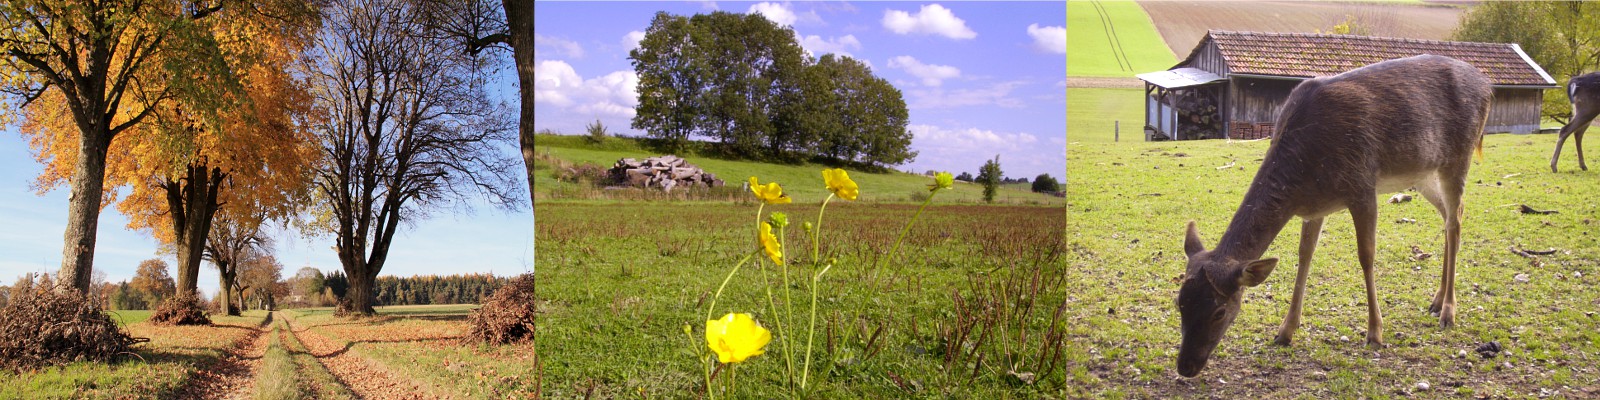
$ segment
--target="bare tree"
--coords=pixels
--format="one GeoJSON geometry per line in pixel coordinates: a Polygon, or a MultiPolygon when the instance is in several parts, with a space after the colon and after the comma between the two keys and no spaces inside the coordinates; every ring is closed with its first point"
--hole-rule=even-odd
{"type": "Polygon", "coordinates": [[[263,223],[260,218],[243,218],[228,212],[223,212],[216,215],[207,240],[205,256],[218,269],[220,276],[217,300],[220,311],[228,315],[238,315],[238,307],[231,303],[236,292],[242,290],[238,283],[239,272],[242,263],[271,247],[271,239],[263,234],[261,228],[263,223]]]}
{"type": "Polygon", "coordinates": [[[428,215],[431,211],[448,206],[468,206],[468,200],[480,196],[494,206],[511,209],[519,203],[513,161],[504,156],[500,147],[510,142],[506,108],[487,99],[484,76],[472,55],[455,50],[456,44],[432,32],[414,1],[405,0],[333,1],[327,9],[324,28],[304,62],[318,112],[309,123],[323,150],[315,168],[316,203],[328,213],[312,225],[334,235],[339,259],[351,283],[347,297],[356,313],[372,314],[373,282],[385,263],[399,223],[428,215]]]}

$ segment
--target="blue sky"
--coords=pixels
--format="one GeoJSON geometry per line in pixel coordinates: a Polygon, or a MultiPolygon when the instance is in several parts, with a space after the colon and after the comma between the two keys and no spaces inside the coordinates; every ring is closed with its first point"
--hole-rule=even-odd
{"type": "Polygon", "coordinates": [[[536,2],[536,127],[571,134],[582,133],[584,125],[599,118],[610,130],[641,136],[643,132],[629,128],[636,99],[637,78],[627,57],[658,10],[678,15],[714,12],[759,13],[780,24],[793,27],[801,45],[816,56],[829,53],[844,54],[866,62],[877,76],[887,79],[903,92],[909,109],[914,148],[920,156],[898,169],[920,171],[932,169],[976,173],[983,161],[999,154],[1006,176],[1033,178],[1043,172],[1062,179],[1065,169],[1065,2],[1048,2],[536,2]]]}
{"type": "MultiPolygon", "coordinates": [[[[532,266],[532,215],[525,209],[511,213],[479,205],[467,211],[441,210],[428,219],[402,225],[381,275],[409,276],[413,275],[489,272],[504,276],[530,271],[532,266]]],[[[21,275],[31,272],[58,272],[62,253],[69,191],[65,186],[37,197],[30,185],[42,168],[33,158],[27,144],[13,126],[0,132],[0,225],[0,285],[10,285],[21,275]]],[[[95,259],[95,271],[103,271],[110,282],[130,280],[142,260],[161,257],[170,267],[176,263],[172,254],[158,254],[158,244],[149,234],[126,229],[128,219],[116,211],[115,206],[109,206],[101,213],[95,259]]],[[[285,267],[283,274],[286,279],[300,268],[308,265],[329,272],[342,269],[327,237],[306,237],[295,230],[274,232],[276,256],[285,267]]],[[[210,262],[202,263],[198,284],[201,290],[209,295],[216,294],[218,274],[210,262]]],[[[507,147],[508,157],[517,157],[514,149],[507,147]]],[[[176,269],[167,271],[176,279],[176,269]]]]}

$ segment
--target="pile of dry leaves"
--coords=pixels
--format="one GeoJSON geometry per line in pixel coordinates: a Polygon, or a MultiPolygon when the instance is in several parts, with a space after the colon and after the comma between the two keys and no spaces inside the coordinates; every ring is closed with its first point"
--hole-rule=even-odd
{"type": "Polygon", "coordinates": [[[152,324],[161,325],[208,325],[212,323],[208,316],[205,305],[195,293],[185,291],[162,302],[152,314],[149,320],[152,324]]]}
{"type": "Polygon", "coordinates": [[[470,329],[464,340],[470,342],[484,342],[492,344],[504,344],[533,339],[535,328],[535,315],[537,311],[535,279],[531,273],[515,277],[506,285],[497,290],[480,308],[474,311],[469,318],[470,329]]]}

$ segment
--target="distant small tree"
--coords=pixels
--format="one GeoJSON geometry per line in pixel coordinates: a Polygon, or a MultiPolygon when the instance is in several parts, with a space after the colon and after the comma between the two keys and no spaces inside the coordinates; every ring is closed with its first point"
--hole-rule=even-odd
{"type": "Polygon", "coordinates": [[[967,172],[962,172],[953,179],[966,182],[973,182],[974,180],[973,176],[967,172]]]}
{"type": "Polygon", "coordinates": [[[1052,193],[1060,191],[1058,180],[1046,173],[1036,177],[1032,185],[1032,191],[1040,193],[1052,193]]]}
{"type": "Polygon", "coordinates": [[[979,176],[977,178],[977,183],[981,183],[984,187],[984,198],[985,202],[993,203],[994,198],[1003,179],[1003,174],[999,162],[999,154],[994,159],[988,161],[981,167],[979,176]]]}
{"type": "Polygon", "coordinates": [[[593,124],[590,124],[586,127],[588,134],[584,139],[591,144],[599,144],[604,142],[607,136],[606,127],[597,119],[593,124]]]}
{"type": "Polygon", "coordinates": [[[176,293],[176,281],[167,273],[168,265],[165,261],[158,259],[150,259],[141,262],[130,284],[133,288],[142,293],[143,297],[142,301],[145,306],[153,306],[176,293]]]}

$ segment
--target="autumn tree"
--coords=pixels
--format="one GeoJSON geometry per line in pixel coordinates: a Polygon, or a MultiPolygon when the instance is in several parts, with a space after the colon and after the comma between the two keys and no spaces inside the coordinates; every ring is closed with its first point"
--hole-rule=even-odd
{"type": "Polygon", "coordinates": [[[518,199],[514,191],[513,163],[496,147],[510,140],[504,109],[487,99],[482,72],[476,68],[476,57],[460,50],[459,43],[430,34],[427,17],[409,0],[376,0],[368,1],[334,1],[327,9],[324,28],[307,57],[305,75],[310,78],[316,111],[309,123],[322,150],[315,167],[315,204],[325,213],[315,226],[334,236],[336,250],[351,287],[345,297],[357,313],[372,314],[373,281],[382,269],[401,221],[423,217],[440,207],[464,204],[476,194],[495,206],[514,208],[518,199]]]}
{"type": "Polygon", "coordinates": [[[241,214],[230,209],[218,214],[207,243],[205,256],[219,272],[219,290],[216,301],[220,312],[230,315],[238,315],[238,307],[243,304],[234,304],[233,301],[241,288],[238,280],[243,264],[270,249],[272,240],[262,231],[264,218],[262,214],[241,214]]]}
{"type": "MultiPolygon", "coordinates": [[[[71,188],[60,279],[62,289],[89,290],[98,217],[106,194],[116,188],[105,181],[108,154],[115,150],[114,141],[134,128],[142,126],[167,105],[185,104],[184,112],[209,117],[241,87],[227,63],[230,51],[215,33],[220,25],[243,20],[274,17],[264,11],[276,10],[287,0],[196,1],[192,0],[20,0],[0,3],[0,91],[12,97],[5,114],[8,119],[20,116],[31,122],[43,113],[60,112],[70,132],[61,132],[52,139],[32,138],[36,150],[42,140],[65,142],[59,153],[40,153],[46,164],[58,163],[65,168],[48,168],[40,180],[43,191],[64,184],[71,188]],[[59,109],[40,110],[31,106],[47,96],[57,96],[59,109]]],[[[165,143],[140,142],[135,145],[161,146],[165,143]]],[[[235,43],[256,43],[247,39],[235,43]]]]}
{"type": "Polygon", "coordinates": [[[270,309],[275,303],[276,299],[287,294],[289,290],[282,280],[281,272],[283,267],[274,256],[262,249],[258,248],[245,259],[239,262],[239,276],[235,283],[239,297],[240,310],[246,309],[249,303],[246,299],[256,299],[257,308],[270,309]]]}
{"type": "MultiPolygon", "coordinates": [[[[1525,2],[1487,2],[1474,6],[1462,15],[1460,22],[1452,36],[1453,40],[1478,42],[1515,43],[1533,60],[1541,66],[1562,86],[1571,77],[1600,69],[1600,20],[1593,17],[1600,12],[1600,4],[1591,2],[1529,1],[1525,2]]],[[[1564,94],[1544,96],[1543,116],[1565,123],[1571,117],[1572,109],[1569,101],[1564,94]]]]}
{"type": "Polygon", "coordinates": [[[133,278],[130,282],[130,287],[143,295],[142,303],[147,306],[153,306],[162,300],[175,294],[176,286],[174,281],[167,272],[168,265],[165,261],[158,259],[149,259],[140,263],[133,278]]]}

